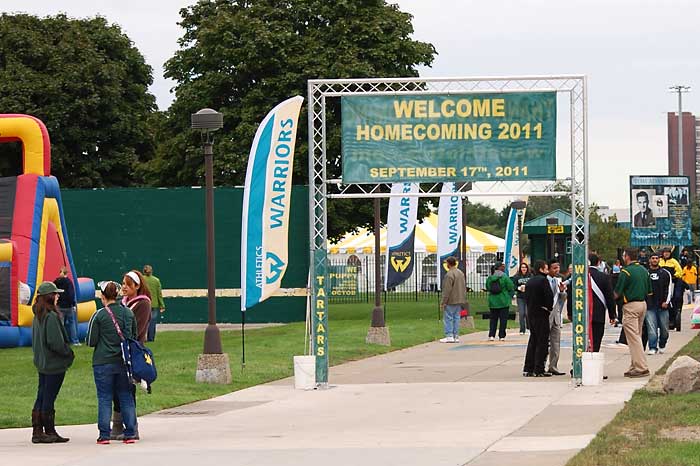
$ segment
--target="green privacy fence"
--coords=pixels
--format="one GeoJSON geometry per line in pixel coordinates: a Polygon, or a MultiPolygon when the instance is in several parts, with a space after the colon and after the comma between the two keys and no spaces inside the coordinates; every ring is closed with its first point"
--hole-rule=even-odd
{"type": "MultiPolygon", "coordinates": [[[[151,264],[166,290],[207,290],[206,258],[205,189],[196,188],[137,188],[78,190],[62,190],[64,213],[76,268],[79,275],[93,278],[96,282],[105,279],[120,280],[123,273],[131,269],[141,270],[144,264],[151,264]]],[[[215,193],[216,271],[216,289],[240,289],[240,245],[243,188],[216,188],[215,193]]],[[[282,283],[283,288],[305,288],[308,274],[309,235],[308,230],[308,189],[304,186],[295,186],[292,191],[289,239],[289,265],[282,283]]],[[[247,311],[246,322],[289,322],[304,320],[306,301],[305,297],[274,297],[247,311]]],[[[166,298],[166,311],[162,321],[170,323],[207,322],[207,299],[203,297],[191,298],[166,298]]],[[[240,299],[228,297],[217,298],[217,316],[219,322],[240,322],[240,299]]]]}

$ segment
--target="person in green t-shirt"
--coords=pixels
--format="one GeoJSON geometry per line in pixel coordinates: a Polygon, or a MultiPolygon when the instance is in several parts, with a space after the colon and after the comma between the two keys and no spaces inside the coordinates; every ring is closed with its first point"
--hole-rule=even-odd
{"type": "Polygon", "coordinates": [[[143,277],[146,283],[151,296],[151,318],[149,324],[147,336],[147,341],[151,342],[155,340],[157,321],[160,315],[165,312],[165,306],[162,294],[162,287],[159,278],[154,275],[152,266],[147,264],[143,268],[143,277]]]}
{"type": "Polygon", "coordinates": [[[648,271],[637,262],[638,252],[637,248],[628,248],[624,250],[623,258],[625,265],[620,274],[614,290],[615,299],[623,300],[623,318],[622,322],[631,357],[631,363],[628,371],[624,373],[624,377],[646,377],[650,374],[646,359],[642,342],[642,331],[645,321],[647,307],[646,300],[647,296],[652,293],[651,284],[648,271]]]}

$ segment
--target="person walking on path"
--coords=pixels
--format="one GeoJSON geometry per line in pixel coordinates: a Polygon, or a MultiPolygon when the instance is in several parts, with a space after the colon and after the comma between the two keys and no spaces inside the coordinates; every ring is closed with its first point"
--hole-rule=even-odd
{"type": "Polygon", "coordinates": [[[527,313],[530,332],[523,370],[523,375],[527,377],[535,376],[540,377],[548,377],[552,375],[545,371],[550,328],[549,317],[554,299],[554,295],[548,279],[548,266],[545,261],[539,260],[534,263],[535,274],[527,283],[525,289],[525,296],[527,304],[527,313]]]}
{"type": "Polygon", "coordinates": [[[93,372],[98,401],[98,425],[99,435],[96,444],[109,444],[111,438],[110,421],[113,397],[118,398],[120,405],[119,424],[122,428],[122,422],[127,426],[122,429],[124,443],[134,443],[136,415],[134,398],[132,392],[133,385],[128,378],[122,357],[120,331],[125,338],[133,338],[137,331],[136,320],[132,311],[116,302],[119,285],[111,281],[98,283],[102,294],[101,300],[104,307],[97,311],[90,320],[86,342],[88,346],[95,348],[92,359],[93,372]]]}
{"type": "Polygon", "coordinates": [[[636,262],[637,256],[637,249],[629,248],[624,250],[623,257],[625,266],[622,270],[614,292],[616,299],[623,299],[623,325],[631,358],[630,369],[624,373],[624,377],[644,377],[650,375],[642,344],[641,336],[646,314],[646,298],[652,291],[648,272],[636,262]]]}
{"type": "Polygon", "coordinates": [[[522,262],[519,268],[519,272],[511,278],[517,291],[516,292],[516,299],[518,310],[520,334],[524,335],[528,327],[526,315],[527,315],[527,305],[525,297],[525,285],[532,276],[528,263],[522,262]]]}
{"type": "Polygon", "coordinates": [[[64,265],[59,272],[59,276],[53,281],[57,288],[64,290],[64,292],[59,294],[57,306],[63,316],[64,324],[70,343],[77,346],[80,345],[78,334],[76,306],[75,289],[72,281],[68,276],[68,269],[64,265]]]}
{"type": "Polygon", "coordinates": [[[68,336],[59,314],[56,303],[59,295],[64,290],[57,288],[53,282],[43,282],[38,286],[36,302],[32,307],[34,315],[32,326],[32,341],[33,361],[38,373],[38,386],[37,395],[32,412],[32,443],[63,443],[68,442],[69,438],[62,437],[55,431],[55,401],[59,393],[64,380],[67,369],[73,364],[74,354],[70,346],[68,336]]]}
{"type": "Polygon", "coordinates": [[[659,261],[660,257],[657,253],[653,253],[650,257],[649,272],[652,294],[646,297],[646,303],[647,307],[645,319],[648,335],[649,350],[646,354],[651,355],[659,353],[664,353],[666,344],[669,336],[669,308],[671,305],[672,291],[671,282],[671,275],[667,270],[659,266],[659,261]]]}
{"type": "Polygon", "coordinates": [[[455,257],[449,257],[445,260],[448,266],[448,271],[442,281],[442,296],[441,307],[443,311],[444,329],[445,337],[439,340],[443,343],[455,343],[459,342],[459,326],[460,314],[462,307],[466,302],[466,279],[464,273],[457,267],[457,263],[455,257]]]}
{"type": "Polygon", "coordinates": [[[557,367],[560,354],[560,346],[562,322],[562,314],[566,301],[566,285],[563,284],[559,275],[560,267],[558,260],[554,259],[550,261],[548,268],[548,279],[553,297],[552,310],[549,316],[550,329],[549,336],[549,361],[548,372],[553,375],[566,375],[559,371],[557,367]]]}
{"type": "Polygon", "coordinates": [[[147,341],[151,342],[155,340],[157,322],[159,318],[159,315],[165,312],[165,306],[162,294],[162,289],[160,279],[153,274],[153,269],[151,265],[144,265],[143,270],[143,278],[150,292],[151,298],[151,318],[147,333],[147,341]]]}
{"type": "Polygon", "coordinates": [[[661,256],[659,262],[659,266],[666,269],[671,274],[672,280],[672,294],[671,305],[669,309],[669,327],[680,331],[681,324],[680,319],[682,308],[684,290],[686,287],[685,283],[682,279],[683,273],[680,263],[673,257],[671,248],[666,247],[661,250],[661,256]]]}
{"type": "MultiPolygon", "coordinates": [[[[616,310],[612,284],[609,276],[598,269],[599,261],[599,257],[592,253],[589,257],[589,271],[591,279],[591,285],[593,301],[592,306],[591,327],[593,339],[593,352],[599,352],[604,334],[606,321],[609,319],[610,323],[614,325],[616,321],[616,310]],[[606,311],[608,315],[606,319],[606,311]]],[[[569,318],[571,321],[571,314],[569,318]]]]}
{"type": "Polygon", "coordinates": [[[506,266],[500,261],[495,264],[495,268],[493,274],[488,277],[485,285],[488,292],[488,304],[490,311],[489,341],[495,340],[496,330],[498,324],[498,331],[499,341],[504,341],[506,336],[506,331],[509,307],[515,290],[513,282],[504,272],[506,266]]]}
{"type": "Polygon", "coordinates": [[[697,280],[698,276],[698,271],[692,259],[688,259],[685,265],[682,270],[682,278],[685,283],[690,291],[690,299],[686,303],[693,303],[693,293],[696,289],[697,280]]]}

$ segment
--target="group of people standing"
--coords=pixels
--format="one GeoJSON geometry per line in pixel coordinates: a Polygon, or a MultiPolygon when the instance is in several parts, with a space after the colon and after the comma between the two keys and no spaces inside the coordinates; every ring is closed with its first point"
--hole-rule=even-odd
{"type": "MultiPolygon", "coordinates": [[[[152,313],[164,311],[160,281],[152,273],[152,267],[147,265],[143,274],[135,269],[124,274],[120,283],[113,281],[105,281],[98,284],[102,306],[90,319],[86,340],[87,345],[94,348],[92,363],[98,403],[98,444],[109,444],[111,440],[121,440],[125,443],[133,443],[140,438],[136,413],[136,387],[128,377],[122,358],[121,341],[126,338],[133,338],[142,343],[155,340],[155,320],[152,313]]],[[[78,345],[77,324],[74,287],[64,266],[55,282],[42,282],[36,290],[36,299],[33,305],[32,345],[34,360],[39,376],[37,396],[32,412],[32,443],[68,443],[68,438],[60,436],[55,429],[55,401],[59,393],[67,371],[73,363],[74,355],[71,345],[78,345]]]]}

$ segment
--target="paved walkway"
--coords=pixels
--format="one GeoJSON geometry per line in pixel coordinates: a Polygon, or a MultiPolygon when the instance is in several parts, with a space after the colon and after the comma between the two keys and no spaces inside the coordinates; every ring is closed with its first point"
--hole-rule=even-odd
{"type": "MultiPolygon", "coordinates": [[[[372,466],[513,465],[562,466],[594,437],[595,433],[615,416],[636,389],[642,387],[649,379],[625,379],[622,375],[629,363],[627,347],[613,344],[620,329],[608,328],[604,342],[608,380],[598,387],[573,387],[568,376],[545,378],[522,378],[521,373],[526,337],[510,333],[504,343],[486,341],[484,332],[463,337],[460,344],[431,343],[331,368],[331,389],[320,391],[294,391],[291,378],[139,418],[143,440],[135,445],[95,446],[96,425],[62,427],[59,432],[72,438],[68,445],[30,445],[30,429],[0,430],[0,454],[3,464],[27,466],[103,466],[107,464],[128,464],[132,466],[222,464],[239,466],[296,465],[372,466]]],[[[654,371],[698,332],[687,329],[672,333],[667,354],[647,357],[654,371]]],[[[571,359],[571,327],[563,330],[561,370],[568,370],[571,359]]]]}

